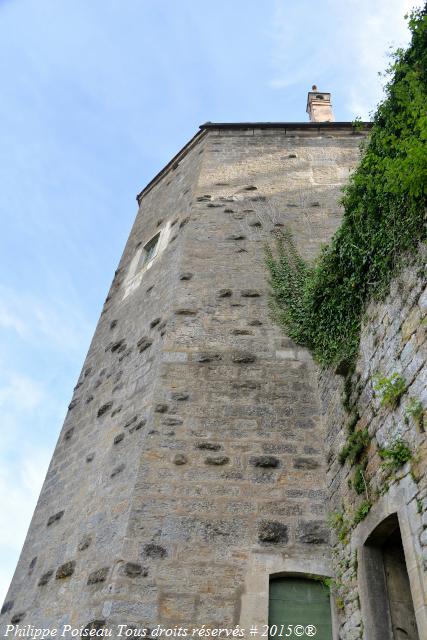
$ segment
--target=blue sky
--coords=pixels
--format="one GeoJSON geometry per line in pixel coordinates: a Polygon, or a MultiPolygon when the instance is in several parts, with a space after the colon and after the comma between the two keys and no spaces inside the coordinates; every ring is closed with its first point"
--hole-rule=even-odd
{"type": "Polygon", "coordinates": [[[407,44],[408,33],[403,16],[415,3],[407,0],[217,0],[0,0],[0,65],[1,77],[0,122],[0,218],[0,498],[2,520],[0,526],[0,601],[8,587],[59,430],[114,271],[136,212],[135,195],[205,121],[306,121],[306,93],[315,82],[322,91],[332,91],[336,120],[366,119],[381,97],[381,80],[377,73],[386,67],[388,48],[407,44]]]}

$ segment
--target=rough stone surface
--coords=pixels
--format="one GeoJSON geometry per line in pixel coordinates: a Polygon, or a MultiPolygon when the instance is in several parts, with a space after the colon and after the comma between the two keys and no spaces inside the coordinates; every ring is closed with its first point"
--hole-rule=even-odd
{"type": "Polygon", "coordinates": [[[183,465],[187,463],[188,461],[188,459],[186,455],[181,453],[177,453],[179,454],[175,454],[173,461],[175,465],[183,465]]]}
{"type": "Polygon", "coordinates": [[[226,456],[209,456],[205,459],[205,463],[209,465],[220,466],[224,465],[228,463],[230,459],[226,456]]]}
{"type": "Polygon", "coordinates": [[[148,570],[143,567],[140,564],[131,562],[126,562],[123,568],[123,573],[128,576],[131,577],[136,577],[141,575],[144,576],[148,575],[148,570]]]}
{"type": "Polygon", "coordinates": [[[88,534],[87,534],[83,536],[79,542],[77,547],[79,551],[83,551],[85,550],[91,545],[92,541],[92,536],[88,534]]]}
{"type": "Polygon", "coordinates": [[[306,351],[292,345],[270,318],[264,245],[274,238],[275,225],[287,225],[295,236],[296,244],[306,258],[314,258],[339,225],[341,189],[358,160],[360,138],[352,134],[352,128],[337,124],[326,131],[320,127],[207,130],[140,198],[139,211],[115,275],[61,432],[7,598],[15,604],[0,620],[8,624],[13,614],[26,611],[26,619],[36,626],[57,626],[65,619],[83,628],[93,620],[149,626],[199,625],[231,627],[238,623],[245,585],[253,567],[267,553],[273,566],[286,556],[307,564],[329,560],[328,543],[309,544],[298,539],[302,523],[326,521],[326,465],[321,445],[324,433],[316,383],[317,369],[306,351]],[[157,232],[161,234],[160,249],[148,268],[142,263],[143,248],[157,232]],[[77,558],[74,574],[63,581],[52,580],[52,572],[75,554],[77,558]],[[123,575],[123,558],[148,567],[149,577],[123,575]],[[276,467],[252,466],[250,458],[273,455],[279,462],[276,467]],[[205,464],[206,456],[229,458],[225,465],[205,464]],[[92,536],[91,546],[77,550],[84,534],[92,536]],[[153,408],[164,401],[171,410],[160,414],[153,408]],[[317,462],[301,468],[293,462],[302,458],[317,462]],[[63,510],[63,517],[46,527],[47,519],[63,510]],[[29,578],[28,565],[36,554],[39,560],[29,578]],[[175,464],[178,453],[187,457],[188,464],[175,464]],[[122,431],[127,434],[117,447],[112,442],[122,431]],[[88,577],[102,575],[105,581],[88,582],[88,577]],[[305,453],[307,444],[315,446],[319,453],[305,453]],[[64,441],[64,434],[73,427],[73,437],[64,441]],[[184,402],[172,394],[189,394],[184,402]],[[44,587],[36,585],[50,572],[44,587]],[[255,219],[263,226],[250,226],[255,219]],[[221,290],[233,292],[221,297],[221,290]]]}
{"type": "MultiPolygon", "coordinates": [[[[344,378],[326,370],[320,378],[320,389],[326,432],[326,449],[328,464],[328,512],[341,515],[351,525],[359,507],[368,495],[371,504],[370,515],[358,525],[353,525],[342,543],[335,528],[331,530],[335,575],[339,588],[336,594],[343,606],[339,609],[340,639],[347,640],[360,637],[362,620],[369,638],[371,631],[366,611],[360,609],[360,600],[355,594],[364,592],[357,569],[360,546],[356,535],[360,527],[368,527],[371,516],[375,525],[378,512],[384,514],[385,504],[399,498],[401,531],[407,549],[414,553],[416,572],[421,578],[421,585],[416,587],[415,596],[420,588],[427,594],[427,576],[421,555],[427,551],[427,529],[423,529],[423,519],[427,517],[427,443],[425,427],[427,400],[427,356],[426,323],[427,309],[423,308],[422,301],[427,292],[425,275],[426,251],[421,248],[417,256],[415,265],[406,267],[392,283],[389,294],[383,302],[371,303],[366,312],[362,328],[359,353],[354,374],[344,384],[344,378]],[[347,460],[343,466],[339,462],[339,454],[346,442],[349,422],[356,430],[368,428],[370,441],[365,454],[364,476],[366,484],[361,494],[357,494],[352,485],[356,468],[347,460]],[[396,372],[405,379],[406,391],[395,406],[382,405],[381,394],[374,389],[376,375],[390,378],[396,372]],[[385,467],[379,454],[380,448],[389,448],[397,440],[403,440],[412,451],[413,460],[392,470],[385,467]],[[407,410],[413,400],[418,401],[423,409],[420,420],[415,419],[407,410]],[[345,408],[342,398],[348,397],[345,408]]],[[[369,588],[365,595],[367,603],[375,599],[369,588]]]]}
{"type": "Polygon", "coordinates": [[[93,572],[88,576],[87,583],[89,585],[100,583],[105,581],[107,577],[109,572],[109,568],[108,567],[104,567],[102,568],[97,570],[93,572]]]}
{"type": "Polygon", "coordinates": [[[289,538],[288,533],[288,527],[284,524],[280,522],[270,521],[263,521],[259,527],[258,538],[261,543],[269,543],[280,544],[278,543],[286,544],[289,538]]]}
{"type": "Polygon", "coordinates": [[[53,570],[52,570],[45,572],[40,578],[37,585],[41,586],[46,585],[49,581],[53,574],[53,570]]]}
{"type": "Polygon", "coordinates": [[[249,459],[249,463],[255,467],[268,468],[274,468],[279,467],[280,461],[277,457],[266,455],[261,456],[253,456],[249,459]]]}
{"type": "Polygon", "coordinates": [[[49,517],[47,522],[47,526],[51,526],[54,523],[60,520],[64,514],[64,510],[62,510],[58,512],[49,517]]]}
{"type": "Polygon", "coordinates": [[[76,562],[74,561],[68,561],[60,566],[57,570],[55,576],[56,579],[61,579],[69,577],[73,574],[75,570],[76,562]]]}

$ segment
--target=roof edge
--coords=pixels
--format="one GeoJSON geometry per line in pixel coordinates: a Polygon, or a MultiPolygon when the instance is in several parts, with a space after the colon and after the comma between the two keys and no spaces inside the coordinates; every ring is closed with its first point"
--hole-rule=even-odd
{"type": "MultiPolygon", "coordinates": [[[[251,122],[229,123],[219,123],[207,122],[199,126],[199,130],[157,174],[152,179],[138,194],[136,198],[139,206],[143,196],[150,191],[169,170],[176,168],[175,166],[206,134],[210,130],[222,130],[226,129],[233,130],[268,129],[300,130],[343,129],[354,129],[354,124],[351,122],[251,122]]],[[[360,122],[366,131],[372,127],[372,122],[360,122]]]]}
{"type": "MultiPolygon", "coordinates": [[[[249,122],[231,123],[221,122],[219,123],[207,122],[199,126],[200,130],[215,129],[270,129],[274,128],[281,129],[324,129],[345,128],[354,129],[354,123],[345,121],[343,122],[335,122],[249,122]]],[[[359,123],[365,128],[369,130],[372,126],[372,122],[364,121],[359,123]]]]}
{"type": "Polygon", "coordinates": [[[151,190],[164,174],[170,169],[174,169],[176,164],[180,161],[182,157],[186,155],[191,148],[202,138],[206,135],[206,132],[200,128],[200,129],[172,158],[152,179],[141,191],[137,194],[136,199],[139,205],[142,197],[150,190],[151,190]]]}

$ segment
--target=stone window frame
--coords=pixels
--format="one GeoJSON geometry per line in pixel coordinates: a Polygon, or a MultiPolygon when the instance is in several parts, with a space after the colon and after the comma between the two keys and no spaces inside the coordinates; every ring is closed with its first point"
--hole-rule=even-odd
{"type": "Polygon", "coordinates": [[[123,300],[136,290],[141,283],[145,273],[159,258],[168,245],[172,229],[172,222],[168,221],[141,247],[137,248],[128,268],[123,284],[124,291],[123,300]],[[156,244],[154,254],[146,261],[144,254],[146,248],[158,235],[158,240],[156,244]]]}
{"type": "MultiPolygon", "coordinates": [[[[285,558],[276,554],[256,553],[249,559],[245,583],[241,598],[241,604],[239,625],[247,631],[253,624],[263,631],[264,625],[268,625],[269,595],[270,579],[279,577],[326,578],[334,577],[330,562],[324,558],[311,558],[304,555],[285,558]]],[[[339,636],[338,614],[335,599],[331,597],[332,640],[338,640],[339,636]]]]}
{"type": "Polygon", "coordinates": [[[378,618],[378,602],[372,595],[369,566],[376,560],[374,550],[365,544],[378,526],[388,518],[395,514],[398,520],[417,625],[420,638],[427,638],[427,585],[424,577],[422,549],[418,537],[421,526],[421,517],[417,510],[415,498],[417,488],[412,479],[407,475],[397,484],[392,485],[387,493],[374,504],[365,520],[360,523],[353,534],[351,542],[352,551],[357,552],[358,562],[358,584],[362,618],[364,625],[363,640],[387,640],[376,622],[378,618]]]}

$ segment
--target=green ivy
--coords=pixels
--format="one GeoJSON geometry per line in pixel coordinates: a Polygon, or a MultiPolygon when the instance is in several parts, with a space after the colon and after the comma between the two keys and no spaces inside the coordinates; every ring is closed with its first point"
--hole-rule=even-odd
{"type": "MultiPolygon", "coordinates": [[[[402,257],[426,239],[425,208],[427,204],[427,7],[413,12],[408,20],[413,39],[407,51],[399,49],[394,55],[389,71],[389,80],[385,86],[386,98],[378,107],[373,119],[373,126],[359,165],[344,192],[343,200],[344,212],[342,223],[328,246],[324,248],[314,265],[309,265],[300,257],[288,231],[278,238],[275,249],[267,249],[267,260],[272,288],[271,305],[275,317],[293,340],[309,348],[321,364],[351,365],[358,350],[362,314],[369,300],[384,296],[393,277],[402,264],[402,257]]],[[[357,119],[352,127],[358,132],[359,126],[357,119]]]]}

